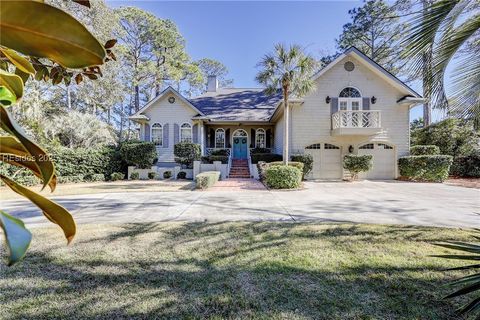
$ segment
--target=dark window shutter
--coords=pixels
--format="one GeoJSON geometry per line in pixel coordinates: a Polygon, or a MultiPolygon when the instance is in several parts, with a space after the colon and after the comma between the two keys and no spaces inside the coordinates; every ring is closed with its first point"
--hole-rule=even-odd
{"type": "Polygon", "coordinates": [[[163,126],[163,148],[168,148],[169,144],[169,125],[168,123],[163,126]]]}
{"type": "Polygon", "coordinates": [[[368,97],[363,97],[362,100],[362,106],[363,110],[370,110],[370,98],[368,97]]]}
{"type": "Polygon", "coordinates": [[[145,141],[149,142],[150,140],[150,126],[147,122],[144,126],[144,141],[145,141]]]}
{"type": "Polygon", "coordinates": [[[226,148],[231,148],[230,139],[230,129],[226,129],[225,134],[225,144],[226,148]]]}
{"type": "Polygon", "coordinates": [[[209,142],[209,146],[210,148],[214,148],[215,146],[215,130],[212,128],[210,128],[209,131],[210,135],[209,142]]]}
{"type": "Polygon", "coordinates": [[[194,124],[196,125],[193,125],[192,130],[192,139],[193,143],[198,143],[198,124],[194,124]]]}
{"type": "Polygon", "coordinates": [[[266,132],[266,148],[271,148],[271,141],[272,135],[272,131],[271,129],[267,129],[266,132]]]}
{"type": "Polygon", "coordinates": [[[180,143],[179,142],[179,137],[180,133],[179,130],[179,126],[176,122],[174,125],[174,144],[180,143]]]}
{"type": "Polygon", "coordinates": [[[255,129],[251,129],[251,136],[250,143],[251,141],[250,145],[250,149],[251,148],[257,147],[255,146],[256,140],[256,136],[255,131],[256,133],[255,129]]]}
{"type": "Polygon", "coordinates": [[[338,97],[332,97],[330,102],[331,110],[331,114],[332,114],[338,111],[338,97]]]}

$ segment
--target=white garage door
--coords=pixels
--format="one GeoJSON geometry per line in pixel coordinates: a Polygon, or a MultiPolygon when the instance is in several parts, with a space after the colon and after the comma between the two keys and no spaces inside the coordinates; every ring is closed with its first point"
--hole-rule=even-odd
{"type": "Polygon", "coordinates": [[[318,179],[341,179],[342,177],[341,150],[338,146],[330,144],[319,144],[321,143],[308,146],[305,151],[313,156],[313,168],[309,178],[318,179]]]}
{"type": "Polygon", "coordinates": [[[373,155],[373,166],[371,170],[365,173],[360,174],[360,177],[364,179],[395,179],[395,155],[394,148],[389,145],[381,143],[371,143],[360,146],[358,152],[359,155],[373,155]]]}

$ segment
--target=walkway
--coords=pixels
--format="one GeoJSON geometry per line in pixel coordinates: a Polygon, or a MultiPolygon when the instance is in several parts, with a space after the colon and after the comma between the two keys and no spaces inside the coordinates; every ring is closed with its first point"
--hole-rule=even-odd
{"type": "Polygon", "coordinates": [[[246,178],[232,178],[219,181],[212,187],[206,190],[211,192],[220,191],[235,191],[262,190],[266,190],[266,187],[259,181],[254,179],[246,178]]]}

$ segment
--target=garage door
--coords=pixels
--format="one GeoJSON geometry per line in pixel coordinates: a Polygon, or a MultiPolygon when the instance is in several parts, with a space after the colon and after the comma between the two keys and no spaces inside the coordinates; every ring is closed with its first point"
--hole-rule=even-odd
{"type": "Polygon", "coordinates": [[[394,148],[388,144],[380,143],[369,143],[363,145],[359,147],[358,154],[363,155],[373,155],[373,166],[371,170],[366,173],[360,174],[360,178],[369,179],[395,179],[395,155],[394,148]]]}
{"type": "Polygon", "coordinates": [[[313,156],[313,168],[309,178],[318,179],[342,179],[341,150],[339,146],[324,143],[322,144],[319,143],[308,146],[305,151],[313,156]]]}

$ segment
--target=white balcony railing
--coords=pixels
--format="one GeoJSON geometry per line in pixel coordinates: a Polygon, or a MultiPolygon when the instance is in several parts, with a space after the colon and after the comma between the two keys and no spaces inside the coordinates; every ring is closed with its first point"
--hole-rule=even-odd
{"type": "Polygon", "coordinates": [[[349,128],[364,128],[381,129],[381,115],[380,111],[376,110],[358,110],[354,111],[346,110],[342,110],[337,112],[332,115],[332,129],[349,128]]]}

